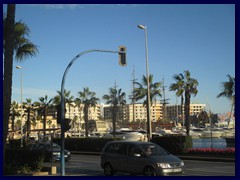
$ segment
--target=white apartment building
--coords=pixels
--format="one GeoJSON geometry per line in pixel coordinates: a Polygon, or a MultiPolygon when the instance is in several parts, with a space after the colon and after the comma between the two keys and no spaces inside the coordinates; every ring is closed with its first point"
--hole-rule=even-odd
{"type": "MultiPolygon", "coordinates": [[[[69,109],[69,104],[66,104],[66,108],[65,117],[68,118],[73,119],[77,117],[78,119],[83,120],[84,118],[84,105],[76,106],[75,103],[72,103],[69,109]]],[[[98,120],[100,118],[101,114],[101,106],[102,105],[98,104],[94,107],[90,107],[88,111],[88,119],[94,120],[98,120]]]]}
{"type": "MultiPolygon", "coordinates": [[[[128,122],[141,121],[145,121],[147,118],[147,113],[146,106],[145,106],[141,103],[137,103],[135,104],[128,104],[126,110],[127,108],[127,113],[126,118],[130,121],[128,122]]],[[[161,119],[162,119],[162,104],[158,103],[153,103],[150,110],[151,116],[150,114],[151,119],[153,122],[158,121],[161,119]]]]}

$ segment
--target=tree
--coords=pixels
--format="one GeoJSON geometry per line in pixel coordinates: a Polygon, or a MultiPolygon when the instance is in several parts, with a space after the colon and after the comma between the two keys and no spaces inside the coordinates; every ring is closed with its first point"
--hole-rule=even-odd
{"type": "Polygon", "coordinates": [[[50,105],[51,101],[53,100],[52,97],[49,101],[48,98],[48,97],[46,94],[44,97],[40,97],[39,100],[39,102],[35,102],[35,105],[39,107],[40,111],[43,116],[43,139],[45,139],[46,133],[46,124],[47,110],[50,105]]]}
{"type": "Polygon", "coordinates": [[[12,130],[14,133],[15,129],[15,117],[19,117],[20,115],[19,108],[19,104],[17,102],[13,101],[10,108],[10,115],[11,117],[12,123],[11,127],[12,125],[12,130]]]}
{"type": "Polygon", "coordinates": [[[48,119],[47,122],[49,128],[51,128],[52,120],[48,119]]]}
{"type": "Polygon", "coordinates": [[[106,102],[107,104],[111,104],[112,108],[112,114],[113,122],[112,120],[113,128],[113,136],[115,139],[116,131],[116,117],[118,110],[118,106],[124,106],[126,103],[126,96],[125,92],[122,92],[122,89],[117,90],[116,86],[116,84],[114,88],[110,88],[109,91],[109,95],[107,95],[107,94],[103,96],[103,98],[106,102]]]}
{"type": "MultiPolygon", "coordinates": [[[[184,115],[183,111],[184,99],[184,95],[183,97],[184,91],[184,78],[183,74],[180,73],[179,75],[174,75],[173,78],[176,82],[176,83],[171,84],[169,88],[170,91],[176,91],[176,95],[177,97],[181,97],[181,109],[180,109],[182,121],[184,123],[184,115]]],[[[182,125],[184,126],[184,124],[182,125]]]]}
{"type": "Polygon", "coordinates": [[[91,92],[87,86],[87,88],[83,88],[83,91],[80,91],[78,92],[79,98],[78,102],[79,100],[84,106],[84,113],[85,129],[85,136],[88,137],[88,116],[89,108],[91,107],[95,107],[97,104],[99,100],[99,99],[95,97],[96,95],[96,93],[95,92],[91,92]]]}
{"type": "Polygon", "coordinates": [[[83,108],[81,100],[78,98],[76,98],[75,101],[75,107],[77,107],[80,114],[79,115],[79,119],[78,130],[80,130],[81,129],[82,115],[83,108]]]}
{"type": "MultiPolygon", "coordinates": [[[[23,22],[19,21],[14,24],[13,42],[14,48],[13,50],[15,54],[15,58],[16,60],[21,62],[25,59],[31,57],[36,56],[38,52],[38,47],[30,41],[27,37],[29,37],[30,31],[29,27],[23,22]]],[[[5,53],[6,48],[5,37],[8,33],[7,28],[8,27],[4,26],[4,34],[3,49],[5,53]]],[[[3,23],[5,26],[6,22],[6,18],[3,19],[3,23]]]]}
{"type": "Polygon", "coordinates": [[[26,24],[19,22],[15,24],[15,13],[16,5],[14,4],[9,4],[7,7],[7,16],[3,18],[3,47],[4,59],[3,92],[3,99],[4,103],[3,110],[3,137],[4,155],[5,157],[5,147],[8,130],[8,125],[10,109],[12,90],[12,79],[13,57],[15,52],[15,54],[16,60],[20,60],[21,61],[29,57],[35,56],[38,51],[38,50],[37,46],[30,42],[31,41],[25,37],[29,37],[29,33],[30,33],[29,29],[26,25],[26,24]]]}
{"type": "Polygon", "coordinates": [[[4,48],[4,61],[3,90],[3,105],[4,103],[3,110],[3,161],[5,164],[5,157],[6,141],[8,132],[8,128],[10,109],[11,102],[12,88],[12,70],[13,64],[14,44],[14,34],[15,14],[15,9],[16,5],[14,4],[9,4],[7,7],[7,16],[5,20],[4,22],[3,20],[4,32],[4,36],[3,40],[4,48]]]}
{"type": "Polygon", "coordinates": [[[201,126],[205,126],[205,124],[209,122],[209,117],[206,111],[201,111],[198,115],[197,119],[198,118],[199,125],[201,126]]]}
{"type": "MultiPolygon", "coordinates": [[[[191,75],[189,71],[187,70],[183,72],[185,73],[180,75],[180,79],[177,78],[175,79],[176,81],[175,85],[173,84],[169,86],[173,88],[171,89],[178,92],[176,94],[180,95],[184,93],[185,98],[184,111],[186,122],[186,128],[187,134],[189,137],[190,127],[190,118],[189,120],[190,114],[190,105],[191,95],[197,96],[196,95],[198,92],[197,88],[198,84],[198,81],[190,76],[191,75]]],[[[177,77],[175,74],[174,77],[177,77]]]]}
{"type": "MultiPolygon", "coordinates": [[[[142,79],[142,83],[136,82],[135,83],[138,87],[137,86],[134,90],[134,97],[136,98],[136,102],[137,101],[144,99],[145,99],[143,104],[147,107],[147,80],[146,76],[143,75],[142,79]]],[[[157,96],[161,97],[162,96],[160,86],[161,88],[161,82],[159,82],[153,83],[153,75],[150,75],[149,78],[150,97],[150,102],[152,106],[153,101],[157,96]]]]}
{"type": "MultiPolygon", "coordinates": [[[[70,109],[72,105],[73,107],[72,103],[74,100],[74,96],[71,96],[71,91],[64,90],[64,93],[65,105],[68,104],[69,118],[70,119],[71,119],[70,114],[70,109]]],[[[54,98],[55,100],[55,104],[61,104],[61,91],[57,91],[57,92],[59,95],[54,98]]]]}
{"type": "MultiPolygon", "coordinates": [[[[54,105],[57,110],[57,123],[61,125],[62,124],[61,117],[61,104],[57,104],[59,105],[54,105]]],[[[63,132],[69,131],[68,130],[72,127],[70,125],[71,121],[72,120],[68,118],[64,118],[63,123],[64,121],[64,126],[63,124],[64,127],[63,132]]],[[[66,108],[65,111],[66,113],[66,108]]]]}
{"type": "Polygon", "coordinates": [[[233,108],[234,110],[234,117],[235,115],[235,77],[233,77],[228,74],[227,76],[229,80],[225,82],[221,82],[222,92],[217,95],[217,98],[221,97],[225,97],[231,101],[231,110],[229,119],[228,124],[229,126],[230,119],[232,114],[233,108]]]}
{"type": "Polygon", "coordinates": [[[23,103],[23,108],[26,109],[27,115],[27,123],[26,125],[27,129],[26,127],[27,131],[27,138],[28,140],[29,136],[31,129],[31,121],[30,119],[31,113],[34,109],[34,103],[32,103],[32,99],[28,98],[27,97],[26,102],[23,103]]]}
{"type": "MultiPolygon", "coordinates": [[[[63,131],[65,132],[69,130],[71,126],[70,125],[71,120],[70,117],[70,106],[72,102],[74,97],[72,96],[70,96],[71,91],[64,90],[64,96],[65,100],[64,105],[64,111],[66,114],[66,102],[70,103],[69,104],[69,118],[65,118],[65,113],[64,116],[64,127],[63,131]]],[[[53,107],[54,105],[57,111],[57,122],[58,124],[62,124],[61,119],[61,91],[57,91],[58,95],[56,95],[53,99],[53,107]]]]}

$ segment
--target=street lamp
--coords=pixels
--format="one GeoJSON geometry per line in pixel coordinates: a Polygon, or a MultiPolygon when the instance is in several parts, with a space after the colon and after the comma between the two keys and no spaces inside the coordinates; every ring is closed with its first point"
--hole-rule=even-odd
{"type": "Polygon", "coordinates": [[[22,99],[23,95],[23,86],[22,88],[23,84],[23,80],[22,67],[20,66],[16,66],[16,68],[21,70],[21,118],[20,116],[21,124],[21,147],[23,147],[23,124],[22,120],[23,112],[23,97],[22,99]]]}
{"type": "Polygon", "coordinates": [[[61,89],[61,151],[60,155],[61,157],[60,168],[60,172],[62,176],[65,176],[65,166],[64,147],[65,145],[64,140],[65,142],[64,132],[65,126],[64,128],[65,112],[64,104],[65,100],[64,93],[65,81],[67,74],[70,68],[77,59],[83,55],[88,53],[95,52],[115,53],[117,53],[119,54],[119,62],[121,66],[125,66],[126,64],[126,47],[124,46],[120,46],[118,51],[104,50],[95,49],[89,50],[84,51],[80,53],[73,58],[68,65],[65,70],[62,78],[61,89]]]}
{"type": "Polygon", "coordinates": [[[148,137],[148,141],[150,141],[152,137],[151,119],[150,116],[150,93],[149,76],[148,59],[148,48],[147,31],[147,26],[139,25],[136,26],[140,29],[143,29],[145,33],[145,41],[146,57],[146,71],[147,87],[147,127],[148,137]]]}

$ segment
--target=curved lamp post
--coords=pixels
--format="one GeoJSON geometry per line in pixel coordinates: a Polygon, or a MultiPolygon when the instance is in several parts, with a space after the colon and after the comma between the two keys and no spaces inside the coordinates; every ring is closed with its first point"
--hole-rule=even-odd
{"type": "Polygon", "coordinates": [[[151,119],[150,114],[151,116],[150,109],[150,93],[149,76],[148,59],[148,48],[147,31],[147,26],[139,25],[136,26],[140,29],[143,29],[145,33],[145,42],[146,58],[146,70],[147,86],[147,125],[148,129],[147,127],[148,137],[148,141],[150,141],[152,137],[151,119]]]}
{"type": "MultiPolygon", "coordinates": [[[[61,89],[61,158],[60,171],[62,176],[66,175],[65,174],[65,166],[64,147],[65,146],[64,139],[65,138],[64,134],[64,127],[65,111],[64,104],[65,100],[64,93],[65,80],[68,72],[70,68],[77,59],[83,55],[92,52],[100,52],[113,53],[117,53],[120,55],[124,54],[125,55],[124,60],[126,56],[126,49],[124,49],[124,51],[119,50],[119,51],[102,50],[94,49],[92,50],[87,50],[80,53],[72,59],[65,70],[64,74],[62,78],[61,89]]],[[[122,56],[118,57],[121,58],[121,57],[122,56]]],[[[122,47],[124,46],[119,46],[122,47]]]]}

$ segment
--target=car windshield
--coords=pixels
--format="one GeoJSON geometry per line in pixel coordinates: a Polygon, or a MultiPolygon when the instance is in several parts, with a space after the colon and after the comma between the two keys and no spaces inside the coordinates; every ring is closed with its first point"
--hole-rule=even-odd
{"type": "MultiPolygon", "coordinates": [[[[51,150],[51,144],[49,143],[44,144],[40,143],[38,144],[34,144],[32,147],[32,149],[44,149],[51,150]]],[[[53,143],[52,145],[52,149],[55,150],[59,150],[62,148],[57,144],[53,143]]]]}
{"type": "Polygon", "coordinates": [[[143,151],[146,155],[168,155],[169,153],[165,150],[159,146],[158,145],[150,144],[143,144],[139,146],[143,151]]]}
{"type": "MultiPolygon", "coordinates": [[[[59,150],[62,148],[57,144],[53,143],[52,145],[52,149],[55,150],[59,150]]],[[[47,145],[46,143],[44,147],[48,149],[49,150],[51,150],[51,143],[47,143],[47,145]]]]}

